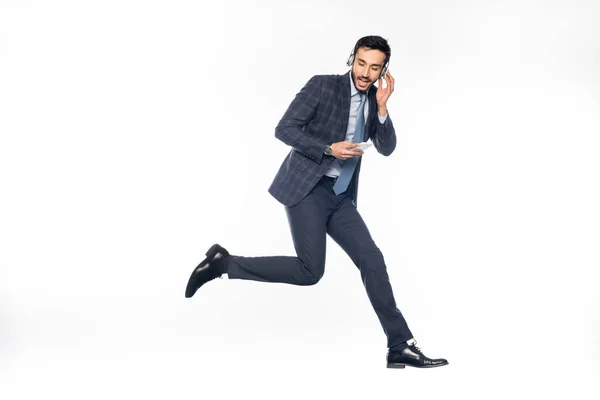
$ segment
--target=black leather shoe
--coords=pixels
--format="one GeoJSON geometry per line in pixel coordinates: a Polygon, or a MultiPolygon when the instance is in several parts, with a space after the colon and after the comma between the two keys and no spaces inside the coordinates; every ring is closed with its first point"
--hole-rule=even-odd
{"type": "Polygon", "coordinates": [[[443,366],[449,364],[446,359],[432,359],[425,356],[418,347],[415,346],[416,342],[402,350],[397,351],[395,350],[389,349],[387,356],[387,368],[405,368],[405,366],[409,366],[419,368],[430,368],[443,366]]]}
{"type": "Polygon", "coordinates": [[[192,297],[198,289],[207,282],[221,276],[225,271],[223,260],[230,255],[227,250],[215,243],[206,253],[206,257],[193,271],[188,281],[185,293],[185,297],[188,298],[192,297]]]}

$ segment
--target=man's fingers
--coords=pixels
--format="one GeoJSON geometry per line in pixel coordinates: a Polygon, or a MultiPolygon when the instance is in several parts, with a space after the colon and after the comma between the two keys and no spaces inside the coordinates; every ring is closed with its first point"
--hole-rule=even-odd
{"type": "Polygon", "coordinates": [[[353,150],[353,149],[361,145],[360,143],[349,142],[345,141],[342,146],[342,147],[339,152],[339,158],[343,160],[344,160],[362,155],[364,153],[361,149],[353,150]]]}
{"type": "Polygon", "coordinates": [[[348,158],[350,158],[362,155],[363,153],[363,151],[361,150],[353,151],[351,150],[344,153],[342,154],[348,158]]]}

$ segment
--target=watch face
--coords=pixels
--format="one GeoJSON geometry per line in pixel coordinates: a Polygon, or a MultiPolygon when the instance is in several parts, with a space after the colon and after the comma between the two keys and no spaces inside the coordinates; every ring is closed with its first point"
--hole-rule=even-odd
{"type": "Polygon", "coordinates": [[[330,146],[326,146],[325,150],[325,154],[327,155],[331,155],[332,154],[332,150],[330,146]]]}

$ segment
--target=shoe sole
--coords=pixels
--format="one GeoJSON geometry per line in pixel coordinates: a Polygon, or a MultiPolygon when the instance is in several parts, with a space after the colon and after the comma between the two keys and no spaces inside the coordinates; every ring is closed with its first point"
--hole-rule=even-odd
{"type": "Polygon", "coordinates": [[[421,369],[426,368],[432,368],[444,366],[449,364],[450,363],[446,363],[434,365],[416,366],[408,364],[391,363],[387,363],[387,368],[398,369],[402,369],[408,366],[415,368],[421,369]]]}
{"type": "Polygon", "coordinates": [[[405,367],[405,365],[401,364],[392,364],[388,363],[387,366],[387,368],[400,369],[404,369],[405,367]]]}

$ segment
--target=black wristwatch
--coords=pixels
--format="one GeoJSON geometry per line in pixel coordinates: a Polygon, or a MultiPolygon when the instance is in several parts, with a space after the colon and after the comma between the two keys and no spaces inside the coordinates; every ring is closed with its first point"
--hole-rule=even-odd
{"type": "Polygon", "coordinates": [[[327,145],[325,148],[324,153],[326,155],[331,156],[332,154],[332,150],[331,145],[327,145]]]}

